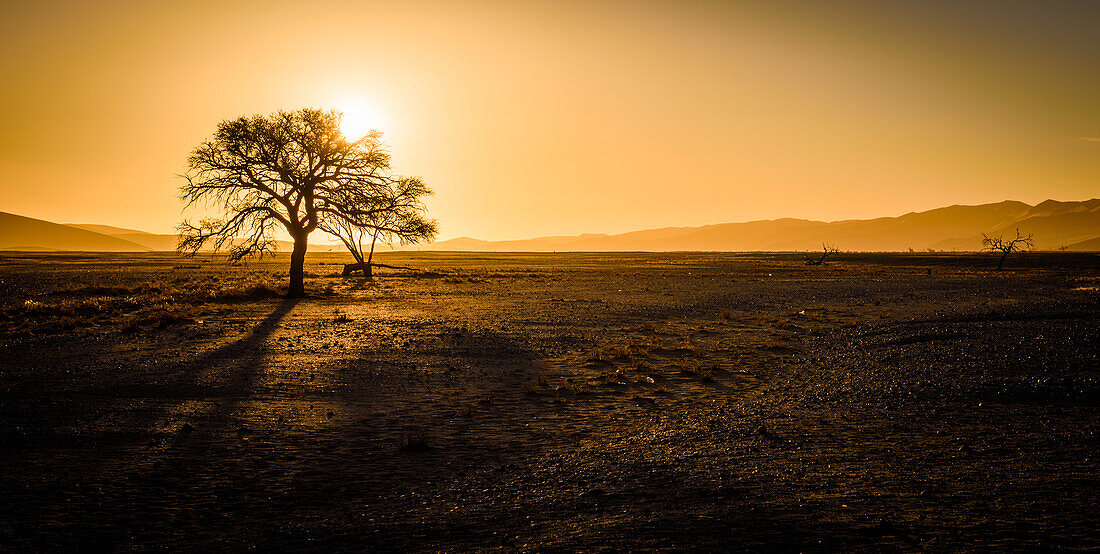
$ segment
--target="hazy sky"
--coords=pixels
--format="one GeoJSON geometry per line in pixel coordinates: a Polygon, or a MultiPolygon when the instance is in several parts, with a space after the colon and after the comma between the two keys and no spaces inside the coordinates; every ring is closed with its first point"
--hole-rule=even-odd
{"type": "Polygon", "coordinates": [[[463,235],[496,239],[704,224],[791,216],[825,220],[892,215],[957,203],[1086,199],[1100,195],[1100,2],[1016,1],[712,2],[445,2],[23,1],[0,0],[0,210],[61,222],[101,223],[170,233],[182,215],[177,190],[186,157],[225,118],[309,106],[348,109],[385,131],[397,172],[422,176],[437,192],[429,204],[445,239],[463,235]]]}

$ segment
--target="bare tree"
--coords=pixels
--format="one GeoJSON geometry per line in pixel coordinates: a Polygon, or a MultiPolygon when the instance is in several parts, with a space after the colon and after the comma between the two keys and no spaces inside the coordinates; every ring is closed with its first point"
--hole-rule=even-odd
{"type": "Polygon", "coordinates": [[[432,239],[437,231],[436,221],[424,218],[425,208],[420,198],[432,193],[419,178],[400,178],[389,181],[387,187],[381,190],[379,195],[359,199],[373,204],[360,206],[360,211],[366,215],[357,217],[339,216],[322,218],[321,229],[340,239],[357,261],[352,264],[345,264],[343,273],[346,277],[355,271],[361,271],[365,277],[372,277],[372,267],[398,267],[373,263],[373,255],[378,240],[391,245],[396,242],[405,245],[432,239]],[[387,208],[382,210],[371,210],[372,205],[387,208]]]}
{"type": "Polygon", "coordinates": [[[1024,252],[1034,248],[1033,234],[1022,235],[1017,227],[1015,239],[1004,239],[1002,235],[994,237],[989,236],[983,233],[983,250],[1001,254],[998,263],[997,270],[1001,270],[1009,254],[1013,252],[1024,252]]]}
{"type": "Polygon", "coordinates": [[[832,255],[839,253],[839,249],[832,245],[826,243],[822,243],[823,251],[820,256],[816,259],[810,255],[806,255],[806,265],[824,265],[827,259],[832,255]]]}
{"type": "Polygon", "coordinates": [[[195,149],[187,160],[190,166],[180,193],[189,206],[202,202],[218,210],[223,217],[204,219],[197,224],[181,222],[178,250],[192,255],[209,243],[216,250],[227,249],[231,261],[272,251],[276,232],[282,230],[289,234],[294,244],[290,262],[288,296],[304,296],[304,260],[310,234],[324,222],[343,218],[355,225],[396,209],[386,195],[394,183],[403,179],[389,175],[390,158],[381,141],[381,133],[375,130],[355,142],[345,138],[339,126],[342,115],[338,111],[307,108],[301,110],[227,120],[220,123],[214,136],[195,149]]]}

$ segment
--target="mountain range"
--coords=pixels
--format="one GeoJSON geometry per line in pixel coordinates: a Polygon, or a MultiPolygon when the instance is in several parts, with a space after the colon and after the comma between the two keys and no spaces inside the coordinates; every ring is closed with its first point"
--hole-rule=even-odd
{"type": "MultiPolygon", "coordinates": [[[[4,212],[0,212],[0,250],[33,251],[86,251],[121,252],[174,251],[178,240],[178,234],[158,234],[100,224],[60,224],[4,212]]],[[[275,241],[280,252],[289,252],[293,245],[288,241],[275,241]]],[[[310,245],[310,251],[338,250],[333,245],[310,245]]]]}
{"type": "MultiPolygon", "coordinates": [[[[1100,251],[1100,198],[1077,202],[1045,201],[1033,206],[1016,201],[969,206],[957,205],[893,217],[828,222],[789,218],[701,226],[653,229],[617,234],[585,234],[573,236],[552,236],[521,240],[487,241],[465,237],[417,246],[419,250],[509,251],[793,251],[818,250],[825,243],[846,251],[972,251],[981,249],[983,235],[1014,237],[1017,230],[1034,236],[1036,250],[1100,251]]],[[[158,234],[97,224],[61,224],[0,212],[0,250],[165,251],[175,250],[177,235],[158,234]]],[[[328,245],[311,245],[311,251],[340,251],[339,247],[328,245]]],[[[279,240],[279,251],[289,251],[291,244],[279,240]]]]}
{"type": "Polygon", "coordinates": [[[1033,233],[1037,250],[1058,249],[1100,251],[1100,198],[1078,202],[1063,202],[1048,200],[1034,206],[1019,201],[1011,201],[973,206],[958,205],[892,217],[828,222],[789,218],[689,227],[662,228],[617,234],[585,234],[574,236],[554,236],[512,241],[485,241],[464,237],[427,245],[425,249],[451,250],[540,251],[793,251],[820,250],[824,242],[845,251],[895,251],[918,250],[975,251],[981,249],[983,234],[1014,236],[1017,228],[1024,234],[1033,233]]]}

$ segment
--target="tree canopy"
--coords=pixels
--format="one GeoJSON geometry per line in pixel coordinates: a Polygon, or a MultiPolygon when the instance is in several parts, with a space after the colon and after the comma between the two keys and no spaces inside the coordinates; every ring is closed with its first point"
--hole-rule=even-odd
{"type": "Polygon", "coordinates": [[[1034,246],[1033,234],[1023,235],[1017,227],[1016,232],[1016,237],[1007,239],[1002,235],[994,236],[990,236],[983,233],[983,249],[1000,255],[996,269],[1000,271],[1003,267],[1006,259],[1011,252],[1023,252],[1031,250],[1034,246]]]}
{"type": "Polygon", "coordinates": [[[432,193],[420,179],[391,175],[390,158],[378,131],[372,131],[358,140],[348,140],[340,129],[340,112],[309,108],[290,112],[242,117],[220,123],[214,136],[200,145],[190,155],[181,196],[188,204],[207,203],[219,211],[222,217],[206,218],[195,224],[185,220],[180,224],[179,251],[193,254],[208,244],[216,250],[227,250],[231,261],[272,251],[277,231],[286,231],[293,240],[288,296],[304,295],[304,260],[310,233],[318,229],[341,236],[340,230],[366,229],[409,243],[435,236],[436,223],[425,218],[421,198],[432,193]]]}
{"type": "Polygon", "coordinates": [[[340,239],[358,263],[345,266],[345,275],[350,267],[361,269],[366,276],[371,276],[373,254],[378,240],[386,243],[413,244],[436,235],[436,222],[425,218],[421,197],[431,192],[419,178],[401,178],[393,180],[374,201],[391,208],[381,211],[360,210],[365,216],[324,217],[320,226],[323,231],[340,239]]]}

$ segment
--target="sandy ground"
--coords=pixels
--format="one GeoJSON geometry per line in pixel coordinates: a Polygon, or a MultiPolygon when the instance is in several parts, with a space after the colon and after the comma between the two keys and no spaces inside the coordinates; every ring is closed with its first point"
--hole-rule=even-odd
{"type": "Polygon", "coordinates": [[[995,273],[992,259],[974,255],[843,255],[827,266],[807,267],[798,255],[384,253],[382,262],[422,269],[382,273],[373,281],[338,278],[339,255],[315,255],[308,260],[310,299],[283,300],[255,283],[285,281],[285,259],[238,266],[168,255],[7,254],[0,254],[0,499],[0,549],[171,549],[444,550],[674,549],[909,550],[1100,548],[1100,476],[1097,459],[1100,395],[1100,255],[1032,254],[995,273]]]}

